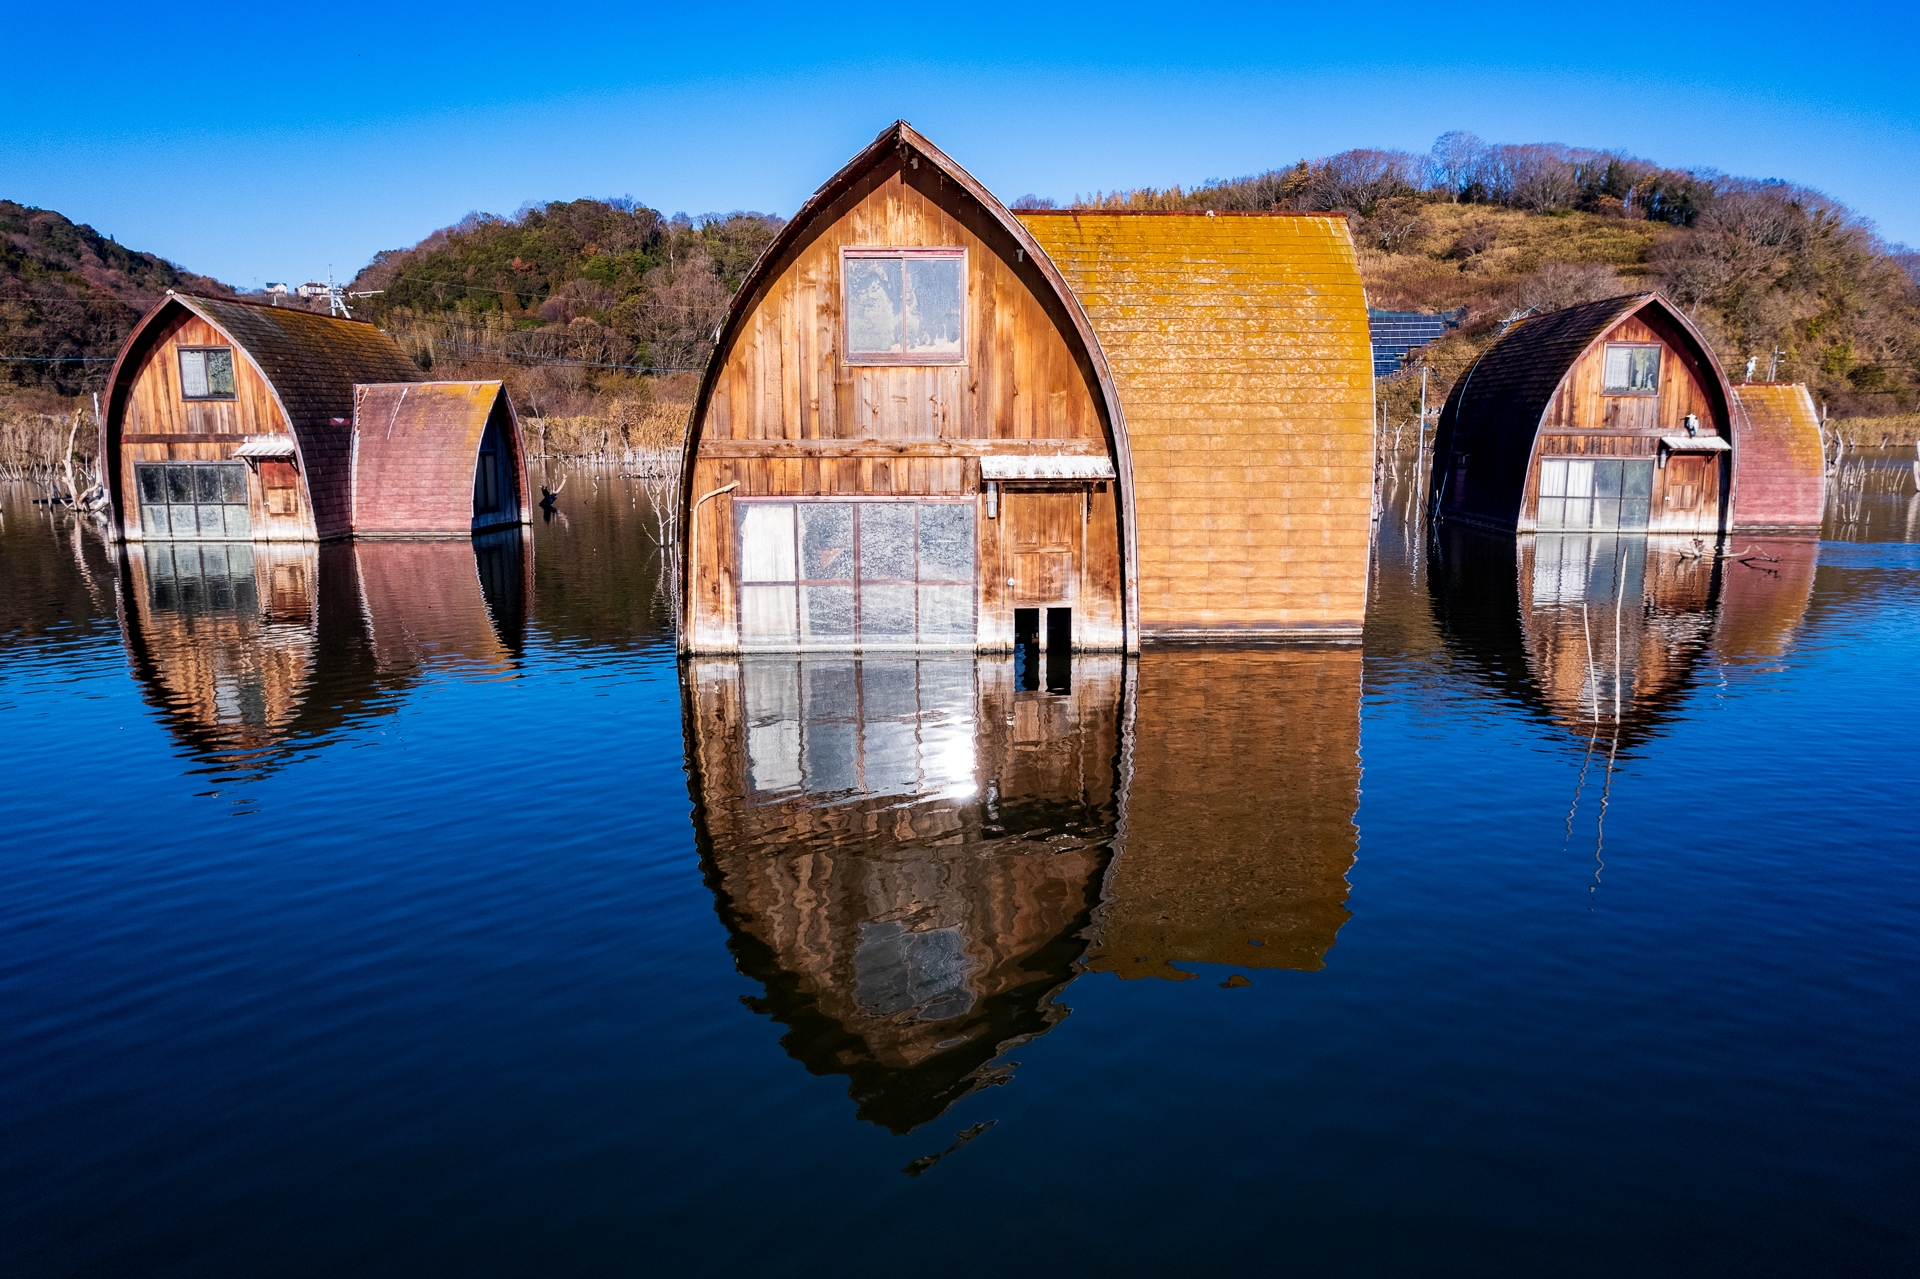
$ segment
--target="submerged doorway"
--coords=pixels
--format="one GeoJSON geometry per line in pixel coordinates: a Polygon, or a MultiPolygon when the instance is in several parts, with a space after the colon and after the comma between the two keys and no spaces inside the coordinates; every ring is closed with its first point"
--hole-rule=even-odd
{"type": "Polygon", "coordinates": [[[1029,646],[1035,651],[1069,653],[1073,642],[1072,613],[1078,602],[1088,498],[1085,487],[1023,488],[1008,486],[1002,498],[1006,571],[1013,617],[1016,648],[1029,646]]]}

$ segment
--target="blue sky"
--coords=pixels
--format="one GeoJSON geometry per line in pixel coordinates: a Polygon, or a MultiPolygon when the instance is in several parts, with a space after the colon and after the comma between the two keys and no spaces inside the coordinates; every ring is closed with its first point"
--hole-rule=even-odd
{"type": "Polygon", "coordinates": [[[9,108],[0,122],[0,196],[58,210],[135,246],[240,286],[354,272],[379,249],[404,246],[476,209],[508,214],[527,201],[627,194],[671,214],[752,209],[786,214],[893,118],[905,117],[1005,199],[1246,174],[1359,145],[1426,149],[1439,132],[1464,127],[1493,142],[1551,141],[1627,150],[1665,164],[1792,180],[1824,190],[1873,220],[1887,238],[1920,245],[1920,4],[1827,8],[1767,4],[1615,7],[1559,5],[1056,6],[601,6],[229,5],[218,0],[192,8],[43,6],[10,20],[9,108]]]}

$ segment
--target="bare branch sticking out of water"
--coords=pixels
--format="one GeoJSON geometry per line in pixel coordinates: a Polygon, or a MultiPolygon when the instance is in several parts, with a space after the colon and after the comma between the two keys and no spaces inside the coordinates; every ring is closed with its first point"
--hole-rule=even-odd
{"type": "Polygon", "coordinates": [[[989,1128],[995,1124],[998,1120],[989,1120],[977,1124],[957,1134],[956,1141],[946,1149],[935,1154],[914,1160],[902,1170],[908,1177],[916,1177],[927,1171],[943,1158],[953,1153],[969,1142],[981,1135],[989,1128]]]}

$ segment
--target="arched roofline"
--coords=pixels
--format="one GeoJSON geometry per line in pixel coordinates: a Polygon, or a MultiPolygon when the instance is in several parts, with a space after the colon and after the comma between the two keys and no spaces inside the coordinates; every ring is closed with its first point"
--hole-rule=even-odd
{"type": "MultiPolygon", "coordinates": [[[[204,308],[194,305],[195,298],[169,290],[137,323],[124,342],[109,373],[107,410],[100,423],[100,442],[96,456],[120,537],[126,537],[125,506],[119,489],[121,466],[117,443],[124,421],[126,395],[130,392],[132,372],[140,367],[170,321],[161,318],[176,310],[204,321],[242,353],[268,390],[294,444],[301,484],[307,486],[310,476],[300,435],[276,384],[250,348],[204,308]],[[109,436],[116,446],[109,451],[109,436]]],[[[242,305],[260,305],[235,298],[231,300],[242,305]]],[[[306,504],[310,513],[312,508],[310,493],[306,504]]]]}
{"type": "MultiPolygon", "coordinates": [[[[1579,347],[1567,353],[1550,388],[1540,399],[1530,422],[1525,472],[1530,474],[1538,459],[1539,445],[1547,414],[1579,361],[1622,322],[1653,312],[1657,321],[1648,326],[1675,345],[1689,348],[1705,389],[1728,433],[1730,447],[1739,448],[1733,436],[1737,403],[1710,343],[1679,307],[1655,290],[1600,300],[1518,321],[1483,351],[1448,397],[1435,438],[1434,461],[1436,467],[1460,449],[1459,424],[1476,377],[1490,361],[1526,359],[1526,345],[1539,337],[1539,329],[1529,327],[1568,311],[1591,310],[1595,317],[1579,347]]],[[[1504,528],[1516,529],[1525,501],[1524,482],[1504,528]]],[[[1487,523],[1468,514],[1448,515],[1468,523],[1487,523]]],[[[1437,484],[1433,488],[1435,509],[1439,511],[1442,497],[1437,484]]],[[[1728,492],[1729,523],[1736,493],[1728,492]]],[[[1729,469],[1737,478],[1738,465],[1729,469]]]]}
{"type": "MultiPolygon", "coordinates": [[[[1045,287],[1042,300],[1055,302],[1071,329],[1071,336],[1097,389],[1096,404],[1105,421],[1115,458],[1122,538],[1125,645],[1128,652],[1138,647],[1137,537],[1130,453],[1119,395],[1110,369],[1087,315],[1050,257],[1013,213],[977,180],[902,119],[890,125],[807,199],[753,264],[731,302],[719,330],[688,421],[682,457],[679,509],[682,530],[691,528],[695,463],[709,403],[743,326],[786,266],[827,228],[833,208],[862,181],[889,162],[917,155],[972,197],[1010,239],[1045,287]]],[[[678,571],[681,589],[681,643],[685,645],[693,600],[692,585],[697,568],[683,553],[678,571]]],[[[1031,285],[1027,270],[1015,271],[1031,285]]]]}

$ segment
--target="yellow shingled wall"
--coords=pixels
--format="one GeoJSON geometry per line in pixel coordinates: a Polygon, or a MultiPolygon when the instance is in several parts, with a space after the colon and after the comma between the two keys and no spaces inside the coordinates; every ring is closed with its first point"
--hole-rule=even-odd
{"type": "Polygon", "coordinates": [[[1116,382],[1130,446],[1137,533],[1139,612],[1142,636],[1227,638],[1233,632],[1322,634],[1357,633],[1364,616],[1373,480],[1373,393],[1370,339],[1361,277],[1344,218],[1290,215],[1167,215],[1073,211],[1018,214],[1075,291],[1098,336],[1116,382]]]}

